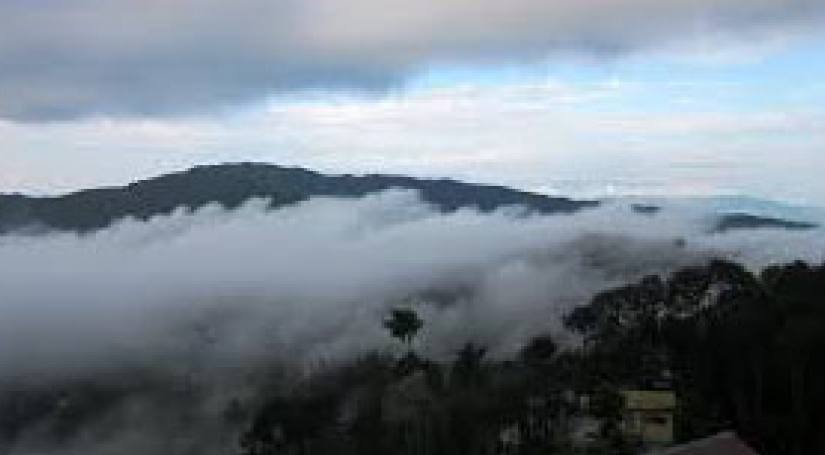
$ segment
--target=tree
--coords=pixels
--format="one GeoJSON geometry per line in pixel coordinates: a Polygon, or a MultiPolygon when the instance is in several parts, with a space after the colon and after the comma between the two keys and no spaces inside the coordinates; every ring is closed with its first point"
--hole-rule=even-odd
{"type": "Polygon", "coordinates": [[[388,329],[393,337],[410,346],[413,339],[417,333],[423,326],[423,322],[414,310],[406,308],[396,308],[391,310],[391,316],[384,320],[384,327],[388,329]]]}
{"type": "Polygon", "coordinates": [[[487,348],[482,346],[478,346],[471,342],[464,345],[457,353],[457,357],[452,366],[452,379],[459,387],[464,388],[473,385],[479,385],[482,383],[484,372],[483,360],[487,352],[487,348]]]}
{"type": "Polygon", "coordinates": [[[825,453],[825,380],[825,365],[819,360],[825,350],[825,307],[821,304],[825,289],[825,266],[811,266],[802,262],[770,267],[757,276],[742,266],[731,262],[716,260],[706,265],[680,269],[663,282],[653,278],[599,294],[589,305],[575,309],[564,321],[589,342],[583,361],[588,368],[588,375],[617,384],[644,382],[649,373],[668,369],[680,402],[677,418],[677,438],[684,440],[703,436],[731,427],[761,453],[776,455],[825,453]]]}
{"type": "Polygon", "coordinates": [[[520,352],[520,357],[523,363],[533,366],[550,364],[559,347],[550,335],[541,335],[531,340],[520,352]]]}

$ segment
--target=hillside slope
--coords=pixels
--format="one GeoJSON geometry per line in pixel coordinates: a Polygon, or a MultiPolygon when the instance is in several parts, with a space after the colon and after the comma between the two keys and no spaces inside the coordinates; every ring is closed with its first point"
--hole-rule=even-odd
{"type": "Polygon", "coordinates": [[[168,213],[180,207],[195,209],[211,203],[217,203],[232,209],[252,198],[271,198],[273,208],[294,203],[316,196],[355,197],[393,188],[418,190],[424,200],[446,211],[452,211],[462,207],[475,207],[483,211],[490,211],[503,206],[520,205],[540,213],[567,213],[598,205],[596,201],[582,201],[553,197],[496,186],[470,184],[451,180],[434,180],[385,175],[326,175],[300,168],[291,168],[266,164],[243,163],[195,167],[186,171],[169,174],[119,187],[92,189],[54,197],[33,197],[22,195],[0,195],[0,233],[21,229],[32,229],[86,232],[104,228],[119,219],[130,216],[141,220],[168,213]]]}

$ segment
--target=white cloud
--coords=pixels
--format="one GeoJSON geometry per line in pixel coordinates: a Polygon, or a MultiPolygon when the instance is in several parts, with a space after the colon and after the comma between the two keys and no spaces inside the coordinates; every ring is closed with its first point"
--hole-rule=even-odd
{"type": "Polygon", "coordinates": [[[409,296],[435,290],[462,296],[453,305],[424,307],[427,324],[421,348],[437,356],[448,354],[470,338],[490,345],[494,353],[511,353],[530,337],[547,330],[559,331],[559,314],[604,288],[707,258],[711,254],[736,254],[753,266],[791,258],[821,259],[822,231],[802,233],[766,232],[722,236],[704,234],[708,222],[691,210],[667,206],[662,217],[635,216],[624,206],[609,206],[568,215],[522,217],[504,212],[482,214],[469,210],[444,215],[429,208],[410,192],[390,192],[353,200],[316,199],[272,212],[263,211],[264,203],[252,203],[233,213],[209,207],[194,214],[179,213],[145,222],[126,221],[91,235],[57,234],[33,237],[3,236],[0,240],[0,286],[4,290],[0,306],[0,382],[19,375],[86,374],[119,367],[182,368],[164,356],[189,356],[186,330],[200,323],[210,326],[219,343],[208,350],[212,362],[254,368],[257,358],[297,361],[346,357],[389,345],[380,322],[388,307],[409,296]],[[675,238],[688,238],[689,251],[675,244],[675,238]]]}
{"type": "Polygon", "coordinates": [[[89,120],[68,124],[36,125],[0,122],[0,143],[5,162],[0,178],[1,190],[55,191],[125,182],[202,163],[248,160],[307,166],[334,173],[386,172],[422,176],[446,176],[532,189],[548,189],[587,197],[627,193],[685,194],[742,193],[822,204],[825,191],[817,170],[825,166],[821,150],[825,145],[824,115],[816,110],[738,110],[719,108],[708,102],[673,105],[665,100],[705,93],[726,93],[736,86],[612,81],[576,84],[538,80],[486,87],[468,85],[449,88],[421,89],[375,99],[338,95],[313,99],[281,98],[273,101],[266,110],[202,120],[89,120]],[[641,103],[659,97],[668,108],[664,111],[641,103]]]}

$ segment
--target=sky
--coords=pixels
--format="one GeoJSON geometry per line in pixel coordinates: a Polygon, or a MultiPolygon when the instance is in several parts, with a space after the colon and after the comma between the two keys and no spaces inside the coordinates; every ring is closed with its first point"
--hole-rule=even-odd
{"type": "Polygon", "coordinates": [[[391,0],[75,0],[4,0],[0,10],[0,192],[51,194],[102,185],[117,185],[198,164],[249,161],[302,166],[333,173],[381,172],[502,184],[535,191],[584,197],[633,195],[684,196],[728,194],[747,195],[808,205],[825,205],[825,61],[825,0],[556,0],[453,0],[406,2],[391,0]]]}

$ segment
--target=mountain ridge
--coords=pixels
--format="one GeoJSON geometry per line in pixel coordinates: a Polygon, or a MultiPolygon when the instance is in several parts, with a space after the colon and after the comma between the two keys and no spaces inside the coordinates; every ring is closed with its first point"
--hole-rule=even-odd
{"type": "Polygon", "coordinates": [[[347,174],[329,175],[298,167],[286,167],[273,164],[243,162],[214,165],[204,165],[133,182],[126,185],[87,189],[55,196],[29,196],[21,194],[0,194],[0,233],[29,229],[66,231],[83,233],[105,228],[120,219],[131,217],[142,220],[169,213],[181,207],[190,210],[217,203],[231,210],[253,198],[268,198],[272,208],[293,204],[317,196],[346,197],[352,198],[393,188],[419,191],[423,200],[446,212],[472,206],[481,211],[490,211],[506,206],[522,206],[536,213],[569,213],[599,205],[598,201],[553,197],[495,185],[466,183],[450,179],[427,179],[396,175],[370,174],[359,176],[347,174]]]}
{"type": "MultiPolygon", "coordinates": [[[[431,179],[389,174],[326,174],[300,167],[290,167],[263,163],[242,162],[200,166],[135,181],[125,185],[86,189],[55,196],[32,196],[21,194],[0,194],[0,235],[15,232],[42,232],[57,231],[85,233],[103,229],[124,218],[145,220],[183,208],[191,211],[210,204],[219,204],[228,209],[233,209],[253,198],[269,199],[272,209],[297,203],[317,196],[347,198],[355,198],[390,189],[404,189],[418,191],[423,201],[445,212],[466,208],[473,208],[486,212],[509,206],[520,206],[531,212],[541,214],[570,213],[598,206],[604,201],[577,199],[545,195],[497,185],[469,183],[451,179],[431,179]]],[[[791,230],[805,230],[819,228],[818,224],[806,221],[794,221],[792,217],[776,217],[740,211],[724,211],[716,213],[710,232],[719,233],[742,229],[771,228],[791,230]]],[[[630,212],[646,216],[663,216],[660,204],[630,204],[630,212]]]]}

